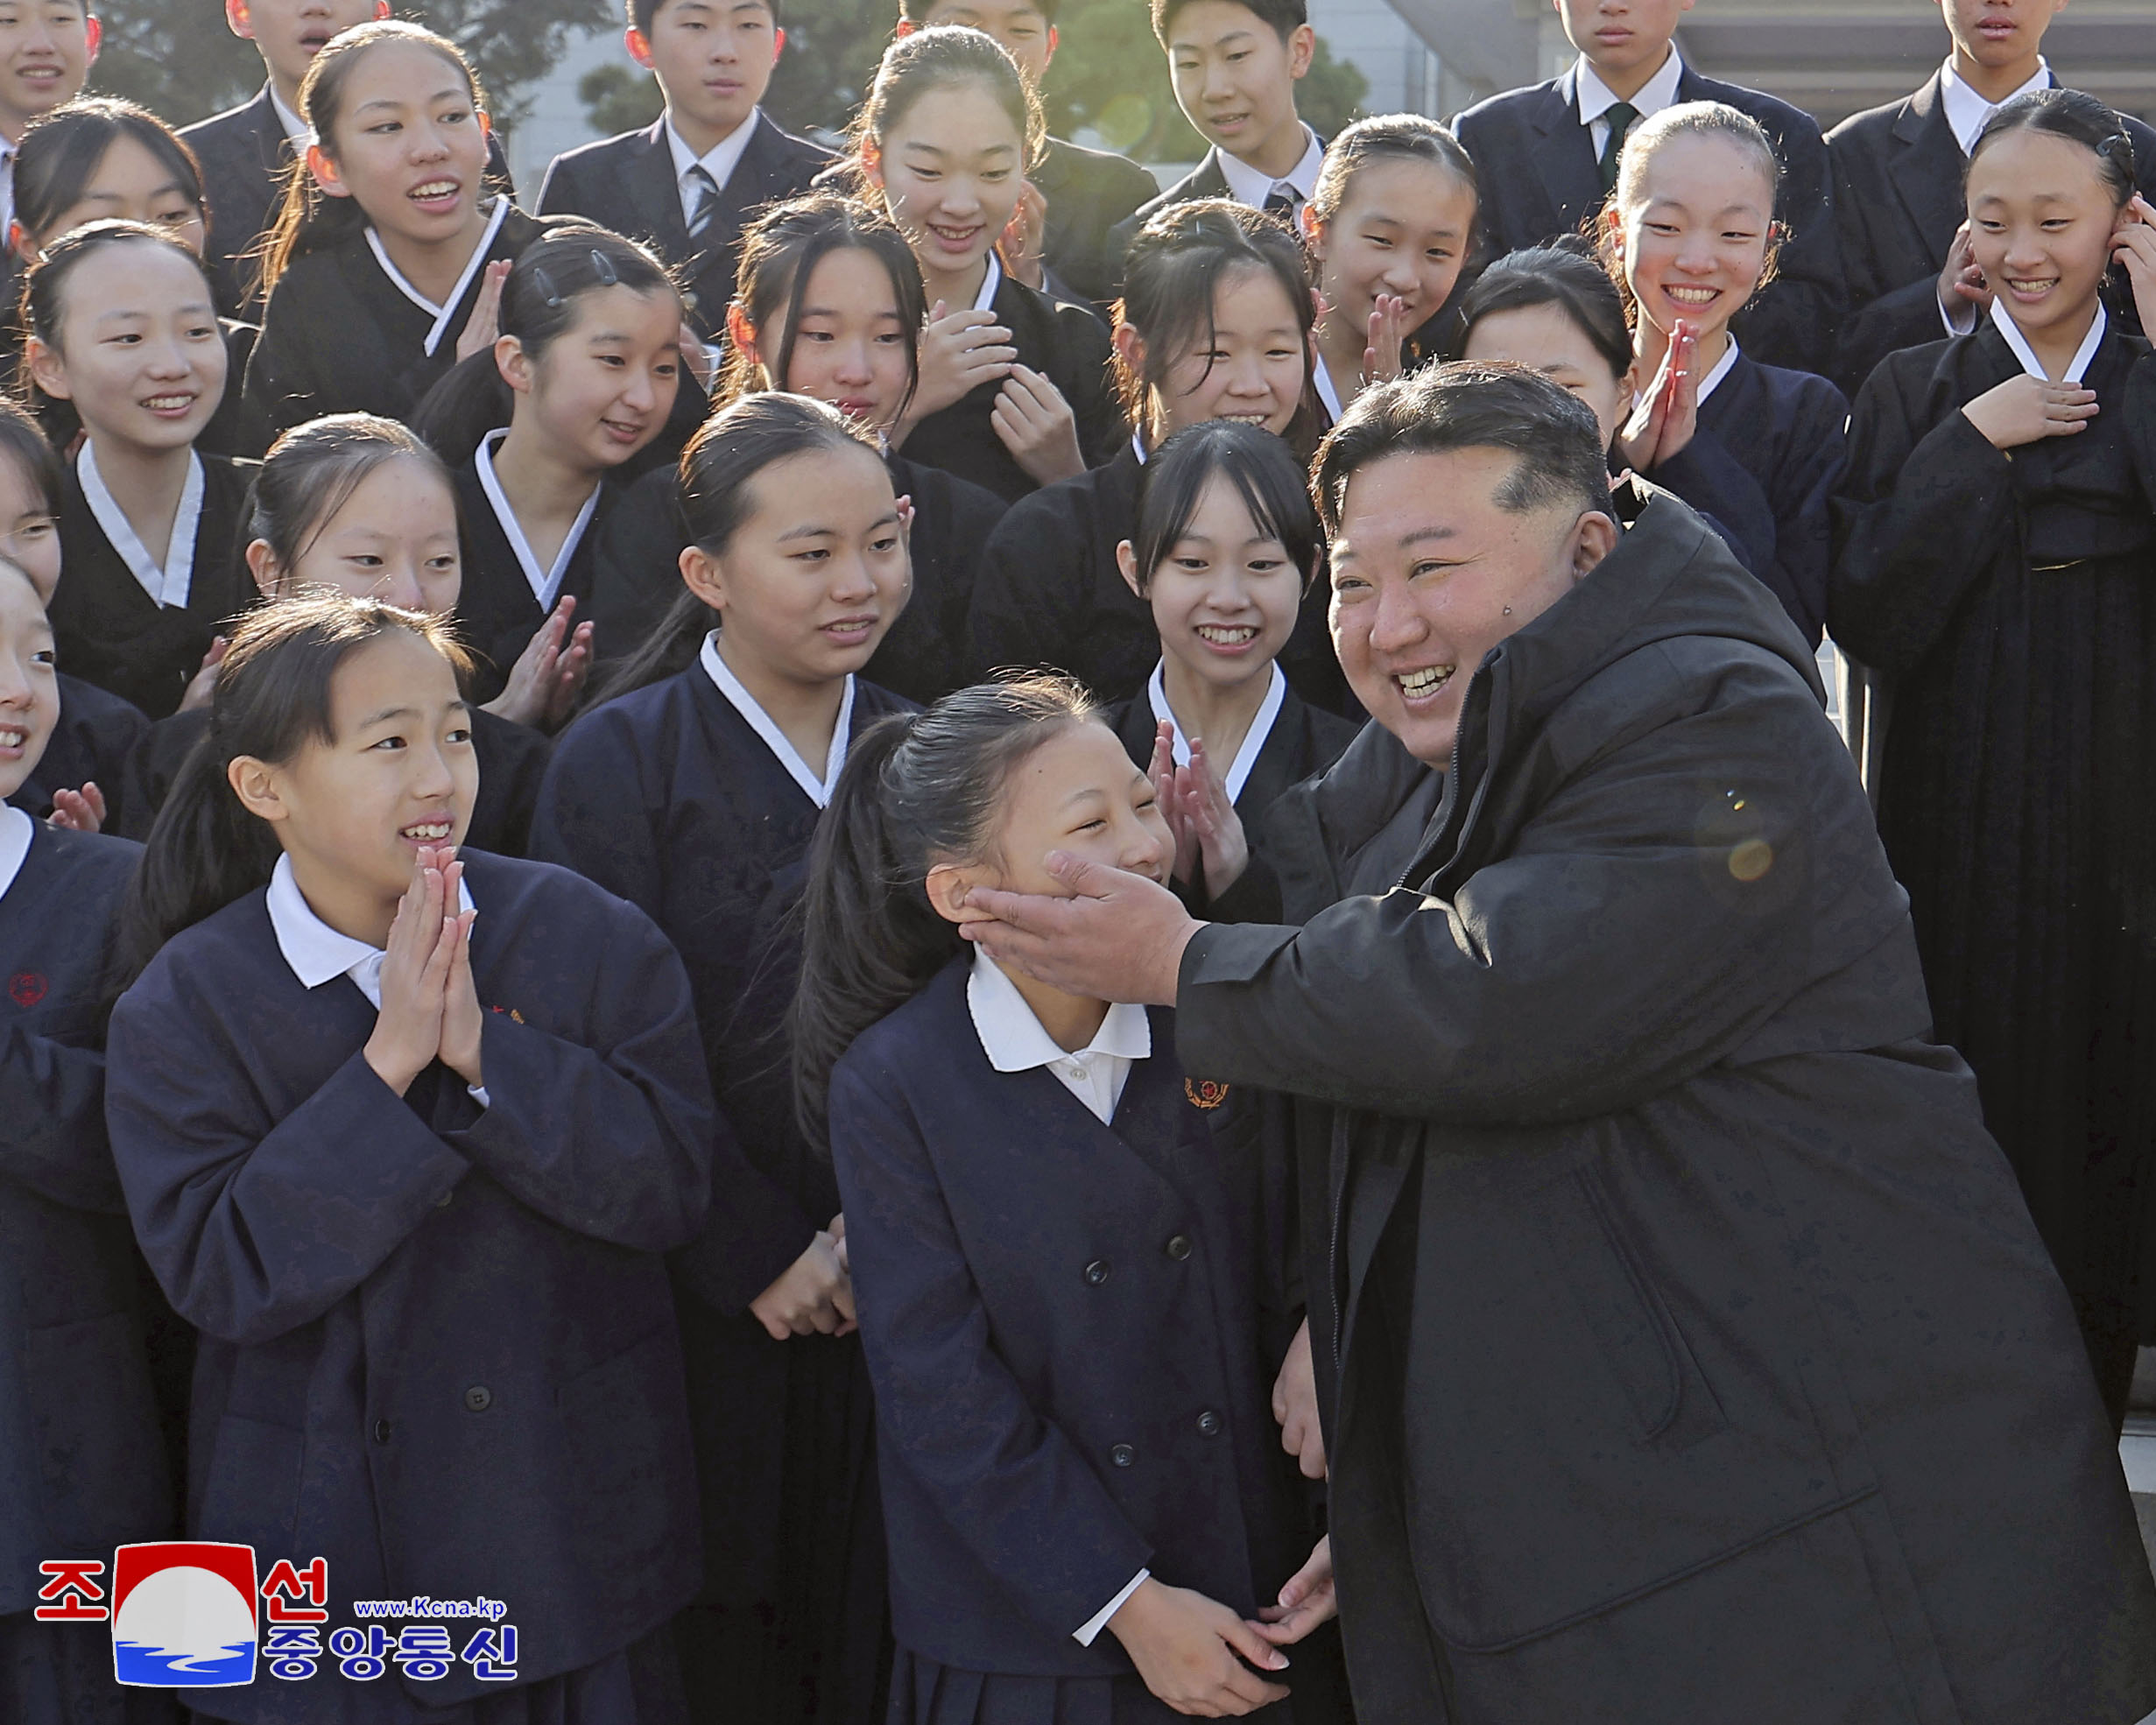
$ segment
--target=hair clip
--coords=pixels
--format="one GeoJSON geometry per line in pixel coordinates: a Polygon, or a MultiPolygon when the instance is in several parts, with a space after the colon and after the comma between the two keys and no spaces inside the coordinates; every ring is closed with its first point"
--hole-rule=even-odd
{"type": "Polygon", "coordinates": [[[590,260],[598,285],[603,287],[611,287],[619,285],[619,278],[612,262],[602,251],[594,248],[589,252],[590,260]]]}
{"type": "Polygon", "coordinates": [[[565,302],[563,298],[543,267],[535,267],[531,274],[535,289],[550,309],[560,310],[565,302]]]}

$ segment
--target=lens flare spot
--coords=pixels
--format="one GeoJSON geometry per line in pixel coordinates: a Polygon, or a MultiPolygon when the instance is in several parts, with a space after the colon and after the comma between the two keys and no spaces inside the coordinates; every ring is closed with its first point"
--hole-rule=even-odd
{"type": "Polygon", "coordinates": [[[1749,884],[1763,878],[1771,870],[1773,861],[1772,847],[1764,840],[1751,839],[1737,845],[1730,852],[1728,864],[1730,874],[1738,881],[1749,884]]]}

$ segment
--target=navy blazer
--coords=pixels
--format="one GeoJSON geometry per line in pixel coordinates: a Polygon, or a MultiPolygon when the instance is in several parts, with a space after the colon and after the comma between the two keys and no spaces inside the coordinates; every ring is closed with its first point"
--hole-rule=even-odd
{"type": "Polygon", "coordinates": [[[115,1545],[167,1536],[173,1507],[136,1294],[136,1256],[104,1126],[103,1019],[116,930],[140,848],[122,840],[39,827],[17,878],[0,898],[0,1616],[27,1612],[36,1602],[41,1560],[106,1555],[115,1545]]]}
{"type": "Polygon", "coordinates": [[[743,229],[764,206],[800,195],[831,159],[829,151],[783,130],[760,111],[749,122],[756,128],[721,194],[716,216],[701,247],[691,241],[663,116],[649,127],[580,147],[554,158],[542,184],[538,208],[542,215],[580,215],[645,243],[676,270],[684,285],[685,300],[692,320],[707,341],[719,340],[733,292],[743,229]]]}
{"type": "Polygon", "coordinates": [[[1110,301],[1121,278],[1124,245],[1117,236],[1123,222],[1158,194],[1158,184],[1146,169],[1120,154],[1091,149],[1051,136],[1029,177],[1046,201],[1044,260],[1048,271],[1072,292],[1096,304],[1110,301]]]}
{"type": "MultiPolygon", "coordinates": [[[[1706,77],[1687,63],[1676,86],[1679,102],[1718,102],[1744,111],[1759,123],[1773,144],[1784,170],[1775,213],[1788,231],[1773,281],[1733,323],[1744,349],[1764,363],[1814,371],[1826,370],[1843,299],[1826,147],[1815,122],[1800,109],[1765,94],[1706,77]]],[[[1579,123],[1576,62],[1556,80],[1493,96],[1458,116],[1453,129],[1481,171],[1481,225],[1494,255],[1544,243],[1563,234],[1578,232],[1604,202],[1590,130],[1579,123]]]]}
{"type": "Polygon", "coordinates": [[[952,961],[921,994],[863,1034],[834,1072],[828,1118],[863,1335],[875,1389],[895,1634],[909,1651],[966,1671],[1090,1677],[1132,1670],[1112,1635],[1082,1647],[1073,1636],[1145,1567],[1165,1583],[1196,1589],[1249,1616],[1302,1558],[1285,1534],[1293,1517],[1267,1394],[1287,1336],[1260,1304],[1269,1280],[1255,1268],[1264,1199],[1244,1148],[1216,1144],[1213,1127],[1240,1114],[1208,1109],[1175,1059],[1173,1014],[1151,1013],[1153,1054],[1134,1064],[1110,1128],[1044,1069],[1003,1074],[990,1067],[967,1005],[970,957],[952,961]]]}
{"type": "MultiPolygon", "coordinates": [[[[143,1248],[175,1308],[202,1332],[191,1422],[188,1524],[195,1537],[253,1544],[263,1560],[327,1558],[332,1602],[419,1595],[502,1599],[520,1631],[525,1679],[575,1671],[624,1648],[686,1602],[699,1581],[696,1511],[680,1346],[662,1253],[692,1236],[705,1213],[712,1115],[686,975],[673,949],[643,914],[562,870],[467,851],[488,1106],[437,1062],[400,1099],[363,1058],[377,1012],[347,978],[305,989],[281,954],[259,890],[172,940],[114,1010],[107,1109],[116,1161],[143,1248]]],[[[468,1702],[487,1688],[461,1665],[447,1679],[405,1690],[405,1705],[468,1702]]],[[[276,1707],[280,1684],[218,1692],[219,1716],[248,1720],[276,1707]]]]}
{"type": "MultiPolygon", "coordinates": [[[[1850,116],[1827,135],[1841,258],[1846,275],[1850,307],[1840,332],[1833,377],[1852,398],[1880,361],[1891,352],[1944,339],[1948,333],[1937,307],[1937,282],[1955,234],[1967,215],[1963,187],[1967,163],[1945,113],[1937,72],[1906,98],[1850,116]]],[[[2156,130],[2135,117],[2121,116],[2135,151],[2137,180],[2143,195],[2156,200],[2156,130]]],[[[2130,332],[2138,328],[2130,294],[2113,298],[2110,309],[2130,332]]]]}

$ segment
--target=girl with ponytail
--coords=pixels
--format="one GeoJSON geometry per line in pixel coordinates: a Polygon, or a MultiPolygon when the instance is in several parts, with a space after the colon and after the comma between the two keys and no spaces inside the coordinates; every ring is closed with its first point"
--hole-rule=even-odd
{"type": "Polygon", "coordinates": [[[869,1478],[872,1404],[853,1327],[839,1200],[827,1161],[810,1153],[795,1123],[784,1033],[800,961],[795,912],[811,838],[849,752],[870,723],[906,706],[864,674],[909,592],[905,512],[875,446],[835,409],[797,395],[748,395],[710,420],[683,457],[682,602],[659,636],[625,669],[622,692],[589,710],[557,741],[533,826],[533,853],[575,870],[647,912],[673,940],[688,965],[726,1146],[746,1154],[701,1236],[674,1257],[702,1496],[706,1588],[678,1629],[695,1716],[722,1721],[879,1720],[884,1560],[869,1478]]]}
{"type": "Polygon", "coordinates": [[[514,1665],[517,1711],[576,1725],[679,1725],[667,1618],[694,1590],[698,1560],[681,1357],[663,1254],[696,1232],[711,1186],[712,1117],[681,962],[643,913],[563,871],[461,849],[477,778],[455,647],[440,621],[377,602],[327,592],[263,608],[240,625],[217,680],[211,722],[151,834],[131,912],[139,975],[113,1010],[106,1114],[121,1185],[142,1250],[174,1309],[201,1333],[188,1435],[191,1538],[251,1545],[266,1567],[326,1560],[330,1621],[349,1620],[353,1600],[404,1594],[430,1575],[509,1603],[516,1630],[414,1693],[396,1675],[363,1688],[327,1662],[316,1675],[218,1692],[218,1715],[243,1722],[299,1715],[409,1725],[449,1705],[483,1719],[498,1702],[472,1658],[514,1665]]]}
{"type": "MultiPolygon", "coordinates": [[[[872,1381],[897,1649],[890,1720],[907,1725],[1005,1725],[1053,1719],[1168,1721],[1186,1714],[1285,1716],[1286,1662],[1251,1624],[1280,1593],[1308,1545],[1265,1395],[1296,1325],[1261,1264],[1266,1193],[1244,1111],[1176,1063],[1173,1013],[1063,994],[971,951],[960,934],[976,887],[1060,893],[1052,852],[1167,881],[1177,844],[1149,779],[1068,679],[1037,677],[962,689],[920,714],[886,720],[850,755],[811,860],[793,1058],[804,1129],[828,1146],[849,1218],[846,1242],[872,1381]]],[[[1307,1643],[1298,1649],[1292,1716],[1302,1725],[1343,1716],[1307,1643]]]]}

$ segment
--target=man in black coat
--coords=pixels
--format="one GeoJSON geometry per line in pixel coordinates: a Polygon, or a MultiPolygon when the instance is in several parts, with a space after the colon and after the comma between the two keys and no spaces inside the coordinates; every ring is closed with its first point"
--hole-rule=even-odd
{"type": "MultiPolygon", "coordinates": [[[[1966,250],[1964,181],[1969,151],[1993,111],[2017,95],[2058,82],[2040,51],[2043,33],[2058,8],[2055,1],[1941,0],[1952,47],[1947,60],[1918,90],[1900,100],[1852,116],[1835,127],[1825,140],[1834,175],[1834,203],[1850,301],[1831,375],[1852,399],[1877,364],[1890,353],[1969,330],[1991,298],[1966,250]]],[[[2134,147],[2136,176],[2144,196],[2156,198],[2156,130],[2132,116],[2121,116],[2134,147]]],[[[2138,327],[2130,293],[2113,299],[2111,312],[2138,327]]]]}
{"type": "Polygon", "coordinates": [[[1842,300],[1828,165],[1820,129],[1808,115],[1769,95],[1704,76],[1684,62],[1669,35],[1684,5],[1639,5],[1630,0],[1557,0],[1568,37],[1582,53],[1574,66],[1555,80],[1495,95],[1459,115],[1453,128],[1480,171],[1480,221],[1493,257],[1577,232],[1598,213],[1614,180],[1615,152],[1624,137],[1610,137],[1610,116],[1622,108],[1626,128],[1676,102],[1719,102],[1751,116],[1768,135],[1783,169],[1775,215],[1785,233],[1774,279],[1732,324],[1745,353],[1763,363],[1824,372],[1842,300]]]}
{"type": "MultiPolygon", "coordinates": [[[[227,21],[234,34],[254,42],[269,74],[263,88],[249,101],[180,131],[199,161],[210,211],[206,257],[221,316],[258,323],[263,306],[256,267],[247,261],[275,220],[283,180],[307,134],[299,113],[299,90],[313,55],[339,32],[391,13],[389,0],[306,0],[258,11],[245,0],[226,0],[227,21]]],[[[490,137],[488,179],[492,189],[513,194],[513,187],[499,139],[490,137]]]]}
{"type": "Polygon", "coordinates": [[[1300,1152],[1330,1158],[1332,1293],[1331,1531],[1272,1632],[1288,1641],[1337,1600],[1363,1725],[1907,1721],[1911,1725],[2131,1725],[2156,1706],[2156,1593],[2072,1313],[1957,1054],[1934,1042],[1908,913],[1803,642],[1695,512],[1656,491],[1620,532],[1592,417],[1553,383],[1517,369],[1452,365],[1365,392],[1328,439],[1316,475],[1332,551],[1335,641],[1354,690],[1399,747],[1376,761],[1357,746],[1334,772],[1375,771],[1360,830],[1325,837],[1343,868],[1398,803],[1433,807],[1392,870],[1295,927],[1201,926],[1149,881],[1053,859],[1072,898],[973,893],[988,951],[1072,992],[1178,1006],[1178,1055],[1193,1074],[1291,1094],[1300,1152]]]}
{"type": "Polygon", "coordinates": [[[540,215],[578,215],[643,242],[673,266],[685,284],[685,301],[692,323],[708,344],[720,343],[744,227],[762,207],[802,194],[830,160],[829,153],[779,129],[758,107],[785,39],[765,0],[631,0],[628,48],[638,63],[654,73],[666,98],[666,109],[652,126],[565,152],[550,165],[539,194],[540,215]]]}

